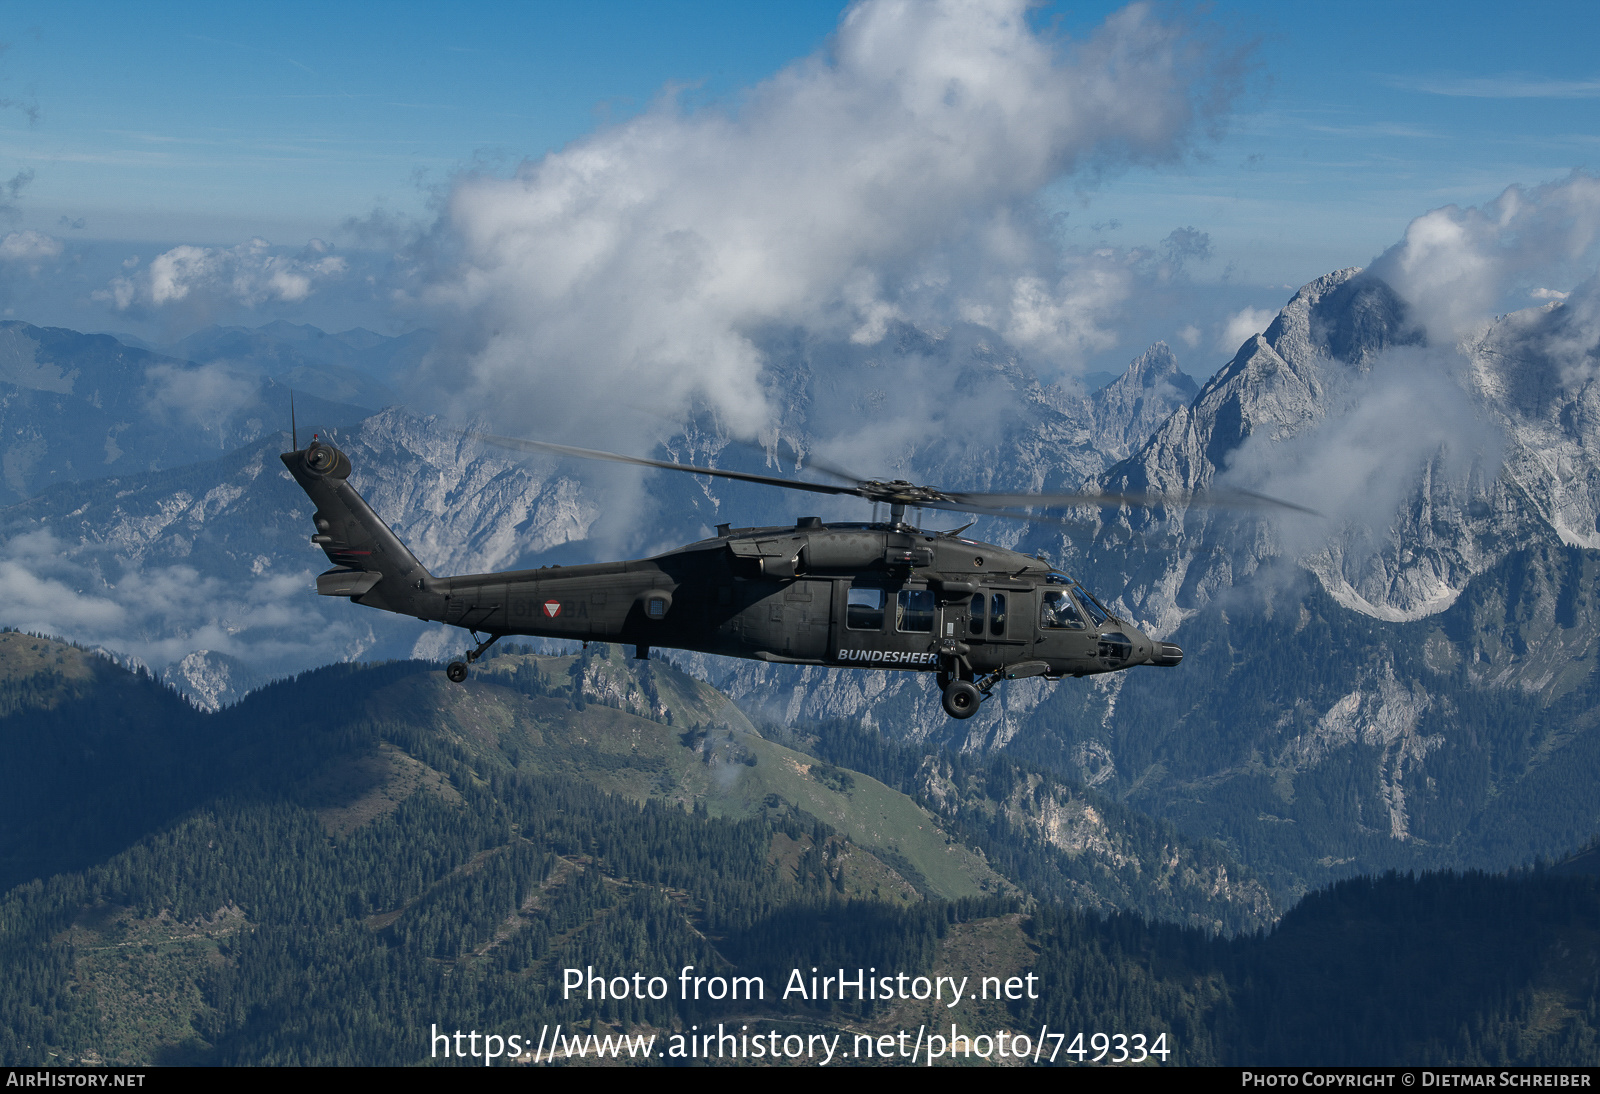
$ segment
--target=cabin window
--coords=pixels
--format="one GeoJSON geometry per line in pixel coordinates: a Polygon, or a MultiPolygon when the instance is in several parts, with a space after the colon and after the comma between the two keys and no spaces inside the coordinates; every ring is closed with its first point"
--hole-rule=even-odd
{"type": "Polygon", "coordinates": [[[847,628],[854,630],[881,631],[884,619],[885,593],[882,588],[850,588],[848,592],[846,619],[847,628]]]}
{"type": "Polygon", "coordinates": [[[996,593],[991,595],[990,622],[990,635],[995,636],[1003,636],[1005,632],[1007,605],[1005,594],[996,593]]]}
{"type": "Polygon", "coordinates": [[[657,597],[649,597],[647,601],[647,616],[655,621],[665,617],[668,602],[665,598],[657,597]]]}
{"type": "Polygon", "coordinates": [[[898,595],[897,630],[910,633],[931,633],[934,625],[935,598],[931,590],[901,590],[898,595]]]}
{"type": "Polygon", "coordinates": [[[1043,629],[1083,629],[1084,623],[1081,614],[1070,596],[1065,591],[1046,591],[1041,598],[1041,609],[1040,624],[1043,629]]]}
{"type": "Polygon", "coordinates": [[[985,623],[985,597],[982,593],[974,595],[971,599],[969,610],[969,629],[971,634],[975,636],[983,636],[985,623]]]}

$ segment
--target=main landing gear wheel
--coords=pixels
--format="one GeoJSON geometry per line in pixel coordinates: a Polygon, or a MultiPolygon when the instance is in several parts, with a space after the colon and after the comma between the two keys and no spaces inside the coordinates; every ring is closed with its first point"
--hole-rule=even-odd
{"type": "Polygon", "coordinates": [[[983,696],[979,688],[972,682],[958,679],[949,683],[943,691],[943,707],[947,714],[954,719],[964,719],[973,715],[977,710],[982,700],[983,696]]]}
{"type": "MultiPolygon", "coordinates": [[[[499,640],[500,634],[491,634],[488,638],[481,641],[477,647],[467,653],[465,661],[454,661],[447,666],[446,673],[448,679],[456,683],[462,683],[467,679],[469,672],[469,665],[481,657],[487,649],[499,640]]],[[[472,637],[476,639],[476,632],[472,632],[472,637]]]]}

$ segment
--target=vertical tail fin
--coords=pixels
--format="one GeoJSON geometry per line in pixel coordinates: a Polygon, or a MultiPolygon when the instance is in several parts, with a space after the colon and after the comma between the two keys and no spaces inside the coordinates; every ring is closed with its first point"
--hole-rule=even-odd
{"type": "Polygon", "coordinates": [[[435,579],[347,481],[352,468],[348,457],[336,447],[314,440],[306,449],[283,453],[280,457],[292,476],[316,505],[314,543],[321,546],[335,568],[318,577],[318,592],[325,595],[348,596],[362,604],[425,618],[442,618],[443,596],[435,588],[435,579]]]}

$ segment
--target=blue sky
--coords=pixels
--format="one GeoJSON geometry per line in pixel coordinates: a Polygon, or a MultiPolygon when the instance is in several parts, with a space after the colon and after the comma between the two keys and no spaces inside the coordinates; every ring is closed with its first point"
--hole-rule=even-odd
{"type": "Polygon", "coordinates": [[[43,230],[82,216],[87,234],[106,239],[233,243],[257,233],[287,243],[335,233],[342,222],[377,205],[420,213],[429,187],[470,164],[505,165],[561,147],[609,120],[637,112],[673,84],[698,102],[728,97],[818,47],[839,18],[838,4],[657,3],[534,4],[6,5],[3,94],[38,102],[37,123],[11,110],[2,131],[6,158],[36,171],[27,220],[43,230]]]}
{"type": "MultiPolygon", "coordinates": [[[[59,300],[44,280],[12,289],[11,315],[94,326],[86,286],[119,256],[180,244],[236,245],[255,235],[292,249],[317,236],[350,253],[359,243],[342,225],[380,209],[427,221],[459,172],[503,173],[639,112],[670,88],[693,110],[737,110],[743,91],[824,46],[840,15],[839,3],[652,2],[412,5],[14,4],[0,5],[0,95],[15,104],[0,113],[0,179],[32,172],[16,197],[13,228],[47,234],[90,257],[59,300]]],[[[1188,266],[1201,324],[1239,306],[1277,307],[1289,288],[1335,267],[1363,264],[1399,238],[1409,220],[1441,204],[1483,204],[1511,184],[1534,185],[1600,161],[1600,6],[1589,4],[1222,3],[1180,11],[1212,50],[1246,56],[1242,91],[1181,161],[1064,177],[1045,191],[1067,245],[1154,246],[1176,228],[1192,227],[1210,236],[1211,255],[1188,266]]],[[[1120,4],[1054,4],[1035,9],[1031,19],[1049,34],[1082,37],[1120,4]]],[[[340,316],[379,326],[395,317],[367,316],[346,299],[340,316]]],[[[139,327],[132,315],[105,315],[101,327],[139,327]]],[[[303,314],[315,321],[337,322],[310,303],[303,314]]],[[[1177,329],[1180,316],[1163,316],[1159,327],[1177,329]]]]}

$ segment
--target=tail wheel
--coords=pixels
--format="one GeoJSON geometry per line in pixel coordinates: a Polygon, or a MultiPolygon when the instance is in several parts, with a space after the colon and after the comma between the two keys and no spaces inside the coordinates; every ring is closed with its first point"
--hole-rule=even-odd
{"type": "Polygon", "coordinates": [[[454,661],[449,664],[446,669],[447,678],[451,681],[457,683],[462,683],[467,679],[468,673],[468,667],[466,663],[461,661],[454,661]]]}
{"type": "Polygon", "coordinates": [[[964,719],[973,715],[977,710],[983,698],[982,693],[973,682],[958,679],[949,683],[943,694],[943,706],[947,714],[953,719],[964,719]]]}

